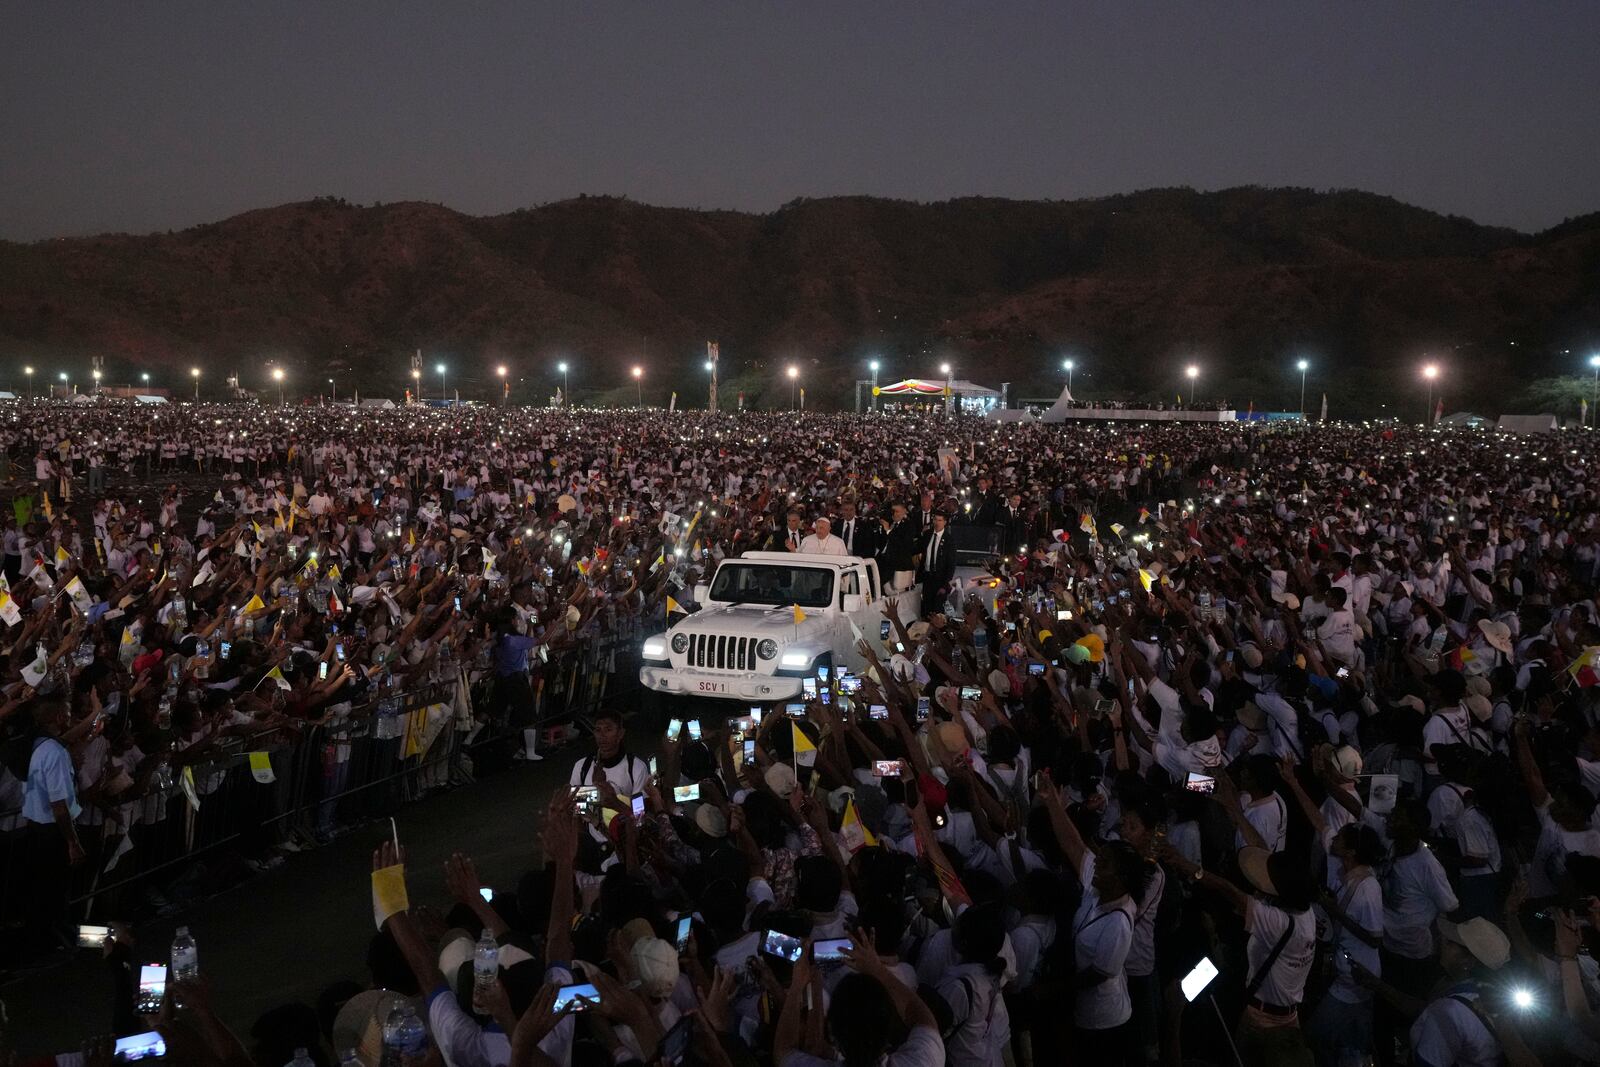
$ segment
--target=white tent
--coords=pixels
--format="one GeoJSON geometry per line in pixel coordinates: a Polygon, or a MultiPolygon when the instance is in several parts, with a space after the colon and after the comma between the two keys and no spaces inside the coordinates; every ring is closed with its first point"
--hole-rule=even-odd
{"type": "Polygon", "coordinates": [[[1050,423],[1056,423],[1066,421],[1066,413],[1074,399],[1071,394],[1070,387],[1064,385],[1060,395],[1050,408],[1045,411],[1041,417],[1043,422],[1050,423]]]}
{"type": "Polygon", "coordinates": [[[167,398],[159,395],[141,394],[135,394],[134,399],[138,404],[157,405],[164,405],[168,403],[167,398]]]}
{"type": "Polygon", "coordinates": [[[1534,415],[1500,415],[1497,428],[1502,431],[1516,433],[1545,433],[1555,431],[1558,427],[1558,417],[1554,414],[1538,414],[1534,415]]]}

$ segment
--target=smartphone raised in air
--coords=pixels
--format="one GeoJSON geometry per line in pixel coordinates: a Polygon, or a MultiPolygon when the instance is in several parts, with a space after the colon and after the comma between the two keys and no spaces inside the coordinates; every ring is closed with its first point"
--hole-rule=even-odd
{"type": "Polygon", "coordinates": [[[1028,674],[1034,676],[1042,676],[1045,672],[1046,664],[1039,662],[1029,662],[1027,669],[1028,674]]]}
{"type": "Polygon", "coordinates": [[[1188,791],[1204,794],[1212,794],[1215,789],[1216,781],[1214,777],[1201,774],[1191,771],[1188,775],[1185,787],[1188,791]]]}
{"type": "Polygon", "coordinates": [[[94,925],[79,925],[77,941],[79,948],[101,948],[110,935],[109,927],[94,925]]]}
{"type": "Polygon", "coordinates": [[[494,896],[494,891],[491,887],[481,886],[479,890],[480,896],[485,903],[492,903],[494,896]]]}
{"type": "Polygon", "coordinates": [[[813,943],[813,959],[818,962],[843,961],[847,950],[852,946],[849,938],[836,938],[817,941],[813,943]]]}
{"type": "Polygon", "coordinates": [[[920,723],[928,720],[930,713],[931,705],[930,698],[926,696],[919,696],[917,699],[916,720],[920,723]]]}
{"type": "Polygon", "coordinates": [[[560,987],[557,992],[552,1008],[552,1014],[560,1014],[571,1003],[573,1012],[581,1012],[600,1005],[602,996],[592,983],[581,983],[560,987]]]}
{"type": "Polygon", "coordinates": [[[686,949],[692,926],[692,917],[687,915],[679,918],[676,937],[676,947],[681,954],[686,949]]]}
{"type": "Polygon", "coordinates": [[[673,791],[674,802],[680,803],[696,801],[700,800],[700,787],[698,783],[688,785],[676,786],[673,791]]]}
{"type": "Polygon", "coordinates": [[[165,992],[168,969],[165,964],[146,964],[141,966],[140,971],[136,1007],[141,1014],[153,1014],[160,1011],[165,992]]]}
{"type": "Polygon", "coordinates": [[[1207,957],[1203,957],[1196,965],[1181,981],[1181,989],[1186,1001],[1193,1002],[1218,975],[1219,971],[1215,964],[1207,957]]]}
{"type": "Polygon", "coordinates": [[[767,930],[761,945],[761,952],[792,963],[799,959],[803,948],[802,939],[773,930],[767,930]]]}
{"type": "Polygon", "coordinates": [[[689,736],[692,741],[700,741],[702,737],[702,730],[700,720],[689,720],[687,724],[689,736]]]}
{"type": "Polygon", "coordinates": [[[884,640],[888,638],[892,630],[891,620],[885,619],[880,622],[880,640],[884,640]]]}
{"type": "Polygon", "coordinates": [[[960,698],[963,700],[978,700],[981,696],[981,689],[977,686],[960,686],[960,698]]]}
{"type": "Polygon", "coordinates": [[[868,709],[869,713],[869,718],[875,720],[887,720],[889,714],[887,706],[882,704],[871,704],[868,709]]]}
{"type": "Polygon", "coordinates": [[[875,777],[898,777],[902,774],[903,762],[899,760],[874,760],[872,772],[875,777]]]}
{"type": "Polygon", "coordinates": [[[802,680],[802,690],[803,696],[807,699],[816,699],[818,692],[818,688],[816,680],[811,678],[806,678],[802,680]]]}
{"type": "Polygon", "coordinates": [[[131,1063],[165,1057],[167,1049],[163,1038],[159,1032],[152,1031],[116,1039],[114,1048],[113,1063],[131,1063]]]}
{"type": "Polygon", "coordinates": [[[668,740],[677,740],[682,730],[683,724],[681,720],[675,718],[670,720],[667,727],[666,736],[668,740]]]}

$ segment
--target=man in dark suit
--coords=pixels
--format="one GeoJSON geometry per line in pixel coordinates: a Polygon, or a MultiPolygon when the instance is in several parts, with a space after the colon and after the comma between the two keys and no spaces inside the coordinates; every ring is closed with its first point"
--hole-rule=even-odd
{"type": "Polygon", "coordinates": [[[877,541],[873,529],[876,524],[859,518],[855,501],[846,500],[841,503],[839,518],[834,525],[838,537],[844,541],[849,555],[861,558],[870,558],[875,554],[877,541]]]}
{"type": "Polygon", "coordinates": [[[920,539],[926,535],[930,527],[934,513],[934,501],[933,492],[924,490],[921,494],[919,506],[910,516],[916,537],[920,539]]]}
{"type": "Polygon", "coordinates": [[[1012,492],[1006,504],[1000,511],[998,520],[1006,529],[1003,551],[1010,552],[1023,545],[1031,545],[1033,527],[1020,493],[1012,492]]]}
{"type": "Polygon", "coordinates": [[[1001,521],[1002,501],[1000,494],[994,489],[991,478],[984,476],[978,479],[977,490],[969,497],[970,510],[966,512],[968,522],[975,525],[995,525],[1001,521]]]}
{"type": "Polygon", "coordinates": [[[879,529],[875,537],[881,579],[897,591],[909,588],[915,577],[915,555],[918,543],[914,526],[909,518],[904,503],[892,504],[890,516],[879,518],[879,529]]]}
{"type": "Polygon", "coordinates": [[[801,540],[806,536],[806,530],[802,528],[802,515],[796,511],[790,511],[786,517],[785,525],[771,533],[762,547],[766,551],[783,551],[798,552],[801,540]]]}
{"type": "Polygon", "coordinates": [[[922,611],[924,615],[937,611],[943,611],[949,584],[954,575],[954,551],[944,513],[934,511],[930,528],[923,536],[919,558],[918,577],[922,584],[922,611]]]}

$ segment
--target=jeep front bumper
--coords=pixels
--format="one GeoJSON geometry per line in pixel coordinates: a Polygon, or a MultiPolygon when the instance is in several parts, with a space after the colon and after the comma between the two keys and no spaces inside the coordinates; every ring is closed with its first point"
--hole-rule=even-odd
{"type": "Polygon", "coordinates": [[[654,692],[758,702],[768,702],[799,699],[802,688],[801,679],[796,677],[745,675],[699,672],[646,665],[640,668],[640,680],[645,687],[654,692]]]}

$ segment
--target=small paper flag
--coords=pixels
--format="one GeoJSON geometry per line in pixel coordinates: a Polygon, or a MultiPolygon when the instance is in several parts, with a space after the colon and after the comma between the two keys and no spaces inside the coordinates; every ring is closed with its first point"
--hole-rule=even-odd
{"type": "Polygon", "coordinates": [[[817,750],[815,745],[799,727],[797,723],[791,721],[794,757],[797,766],[813,767],[817,757],[817,750]]]}

